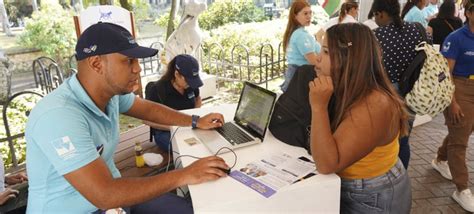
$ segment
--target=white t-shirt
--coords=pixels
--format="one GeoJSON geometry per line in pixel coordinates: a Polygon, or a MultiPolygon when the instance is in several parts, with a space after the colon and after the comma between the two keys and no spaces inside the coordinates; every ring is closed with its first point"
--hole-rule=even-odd
{"type": "Polygon", "coordinates": [[[379,27],[373,19],[369,19],[364,22],[362,23],[367,26],[372,30],[374,30],[379,27]]]}
{"type": "Polygon", "coordinates": [[[327,31],[327,29],[337,24],[349,23],[354,23],[358,22],[355,18],[348,14],[347,14],[341,22],[339,23],[339,17],[336,17],[329,19],[327,23],[323,26],[324,31],[327,31]]]}

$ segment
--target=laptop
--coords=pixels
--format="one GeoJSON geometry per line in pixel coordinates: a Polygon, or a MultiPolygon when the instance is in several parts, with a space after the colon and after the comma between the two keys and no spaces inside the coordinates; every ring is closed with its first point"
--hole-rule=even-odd
{"type": "Polygon", "coordinates": [[[231,152],[227,149],[220,149],[226,147],[232,149],[248,146],[263,142],[270,120],[271,115],[276,99],[276,94],[270,91],[249,82],[245,82],[239,100],[235,115],[233,121],[224,123],[222,127],[211,130],[194,130],[196,136],[213,154],[220,153],[231,152]]]}

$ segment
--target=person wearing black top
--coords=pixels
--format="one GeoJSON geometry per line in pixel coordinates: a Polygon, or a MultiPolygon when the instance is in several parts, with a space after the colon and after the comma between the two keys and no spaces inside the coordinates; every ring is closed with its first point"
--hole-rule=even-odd
{"type": "MultiPolygon", "coordinates": [[[[417,28],[416,24],[403,21],[400,16],[400,3],[396,0],[374,0],[371,9],[378,27],[374,32],[382,50],[382,56],[384,68],[388,74],[390,81],[398,91],[402,73],[406,70],[417,54],[415,49],[416,45],[423,41],[423,37],[421,31],[417,28]]],[[[409,132],[407,136],[401,137],[399,141],[400,147],[399,152],[399,156],[405,168],[408,168],[410,156],[409,136],[414,120],[414,113],[410,112],[411,114],[409,120],[409,132]]]]}
{"type": "Polygon", "coordinates": [[[462,26],[462,20],[455,16],[455,4],[453,0],[446,0],[440,6],[438,15],[433,19],[429,22],[428,26],[427,31],[432,35],[434,44],[443,44],[444,40],[449,34],[462,26]]]}
{"type": "MultiPolygon", "coordinates": [[[[145,95],[146,99],[155,102],[160,103],[176,110],[181,110],[201,107],[202,102],[199,89],[203,84],[203,83],[199,76],[199,65],[196,59],[189,55],[183,54],[175,57],[168,65],[166,73],[158,81],[147,83],[145,90],[145,95]]],[[[171,149],[170,136],[170,127],[166,125],[153,123],[148,121],[143,121],[145,124],[150,126],[155,142],[160,149],[167,152],[171,149]]]]}

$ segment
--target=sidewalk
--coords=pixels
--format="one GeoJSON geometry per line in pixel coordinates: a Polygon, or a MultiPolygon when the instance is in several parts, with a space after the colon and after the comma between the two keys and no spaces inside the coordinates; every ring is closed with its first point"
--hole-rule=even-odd
{"type": "MultiPolygon", "coordinates": [[[[447,133],[447,129],[444,123],[444,118],[441,113],[431,121],[422,125],[415,127],[412,132],[410,139],[411,151],[411,156],[408,173],[411,181],[412,191],[412,214],[439,213],[468,213],[455,202],[451,197],[452,194],[455,190],[455,185],[448,180],[444,179],[440,174],[431,167],[431,161],[436,157],[437,151],[447,133]]],[[[474,141],[474,135],[471,134],[469,147],[466,155],[469,172],[471,190],[474,190],[474,148],[472,144],[474,141]]]]}

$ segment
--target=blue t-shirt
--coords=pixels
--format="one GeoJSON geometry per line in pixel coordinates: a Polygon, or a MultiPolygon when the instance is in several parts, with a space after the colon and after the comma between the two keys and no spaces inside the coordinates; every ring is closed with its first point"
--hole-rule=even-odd
{"type": "Polygon", "coordinates": [[[456,60],[453,72],[454,76],[468,77],[470,75],[474,75],[474,33],[471,32],[467,24],[463,26],[463,27],[449,34],[445,40],[441,49],[441,52],[446,58],[456,60]]]}
{"type": "Polygon", "coordinates": [[[94,103],[82,86],[75,74],[51,93],[43,98],[35,107],[29,116],[26,129],[27,153],[27,170],[29,178],[29,193],[27,209],[27,213],[91,213],[98,209],[79,193],[63,176],[88,164],[100,157],[105,161],[112,175],[116,178],[121,176],[114,163],[113,155],[119,140],[119,114],[128,111],[131,107],[135,98],[134,94],[129,94],[112,97],[106,108],[106,113],[102,112],[94,103]]]}
{"type": "Polygon", "coordinates": [[[416,6],[413,6],[405,16],[404,19],[404,21],[411,22],[418,22],[423,25],[424,28],[427,28],[428,24],[425,14],[416,6]]]}
{"type": "Polygon", "coordinates": [[[423,8],[423,10],[422,11],[425,17],[429,17],[435,15],[439,10],[437,5],[436,4],[432,4],[430,3],[427,7],[423,8]]]}
{"type": "Polygon", "coordinates": [[[320,43],[316,42],[315,38],[302,27],[300,27],[293,32],[290,38],[287,49],[287,56],[288,64],[292,64],[300,66],[306,64],[310,64],[304,56],[309,53],[314,52],[319,54],[320,50],[320,43]]]}

